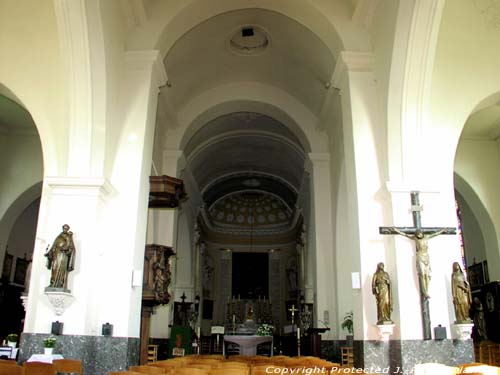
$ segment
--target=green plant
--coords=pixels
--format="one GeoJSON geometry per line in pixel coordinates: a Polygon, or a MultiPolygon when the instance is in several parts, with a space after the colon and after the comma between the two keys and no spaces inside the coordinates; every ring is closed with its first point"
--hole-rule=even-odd
{"type": "Polygon", "coordinates": [[[264,336],[272,336],[274,327],[272,325],[266,324],[261,324],[258,328],[256,332],[257,335],[264,336]]]}
{"type": "Polygon", "coordinates": [[[54,348],[56,343],[56,339],[54,338],[48,338],[43,340],[45,349],[46,348],[54,348]]]}
{"type": "Polygon", "coordinates": [[[6,336],[6,341],[11,342],[17,342],[18,340],[18,335],[16,334],[10,334],[6,336]]]}
{"type": "Polygon", "coordinates": [[[348,333],[352,335],[354,331],[353,328],[353,312],[352,310],[346,313],[341,324],[341,328],[344,329],[345,329],[349,332],[348,333]]]}

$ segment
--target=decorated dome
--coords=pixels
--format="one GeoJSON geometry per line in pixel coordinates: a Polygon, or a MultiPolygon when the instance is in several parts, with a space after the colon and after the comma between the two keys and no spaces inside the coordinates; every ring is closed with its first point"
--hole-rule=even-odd
{"type": "Polygon", "coordinates": [[[275,196],[267,193],[255,191],[245,191],[228,195],[215,202],[209,209],[209,217],[213,224],[226,227],[236,227],[248,229],[253,228],[257,230],[260,228],[273,227],[289,226],[292,220],[293,212],[285,203],[275,196]]]}

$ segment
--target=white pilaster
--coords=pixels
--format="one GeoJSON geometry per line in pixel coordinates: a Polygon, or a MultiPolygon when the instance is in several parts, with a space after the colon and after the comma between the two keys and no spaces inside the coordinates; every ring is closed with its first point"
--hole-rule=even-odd
{"type": "MultiPolygon", "coordinates": [[[[314,208],[314,238],[310,239],[311,244],[310,249],[315,249],[310,253],[315,269],[315,280],[317,321],[314,326],[321,327],[324,325],[323,320],[326,312],[331,319],[335,314],[336,288],[327,287],[333,284],[333,278],[335,267],[335,259],[333,247],[332,222],[331,184],[330,171],[330,155],[327,153],[310,153],[309,158],[311,162],[312,172],[312,185],[311,189],[312,193],[312,204],[314,208]]],[[[323,339],[331,339],[333,331],[323,335],[323,339]]]]}
{"type": "Polygon", "coordinates": [[[378,331],[374,325],[376,321],[376,311],[375,300],[371,292],[371,278],[376,269],[376,264],[381,261],[385,262],[389,273],[392,269],[377,229],[383,217],[383,203],[384,197],[381,191],[386,173],[384,128],[380,122],[377,107],[378,103],[375,78],[373,74],[373,55],[369,53],[344,51],[339,58],[333,77],[334,86],[340,90],[340,94],[342,109],[344,161],[340,170],[342,196],[336,197],[340,207],[345,207],[348,212],[340,212],[337,218],[337,229],[345,228],[337,233],[337,246],[341,243],[343,248],[339,248],[338,287],[343,293],[343,301],[350,295],[352,299],[352,306],[348,306],[339,299],[340,313],[341,317],[348,311],[353,310],[355,339],[378,339],[378,331]],[[351,284],[351,272],[359,272],[361,277],[361,289],[353,288],[351,284]]]}
{"type": "Polygon", "coordinates": [[[62,55],[66,60],[67,79],[69,96],[69,116],[68,155],[67,174],[74,176],[99,176],[103,174],[106,134],[106,65],[104,49],[104,41],[100,9],[100,2],[96,0],[85,1],[81,0],[54,0],[54,6],[59,32],[62,55]]]}

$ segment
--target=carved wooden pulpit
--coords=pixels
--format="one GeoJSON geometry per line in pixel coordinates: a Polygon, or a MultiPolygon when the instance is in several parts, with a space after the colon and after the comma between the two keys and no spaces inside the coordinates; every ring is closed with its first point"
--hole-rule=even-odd
{"type": "Polygon", "coordinates": [[[143,276],[142,306],[141,329],[141,340],[140,363],[144,365],[147,361],[147,349],[149,337],[150,318],[153,311],[154,306],[169,304],[170,298],[170,294],[168,289],[171,281],[171,274],[169,258],[175,254],[172,247],[152,244],[146,245],[145,252],[143,276]]]}
{"type": "Polygon", "coordinates": [[[149,176],[150,182],[149,205],[150,208],[177,208],[181,202],[188,198],[184,188],[183,180],[164,175],[162,176],[149,176]]]}

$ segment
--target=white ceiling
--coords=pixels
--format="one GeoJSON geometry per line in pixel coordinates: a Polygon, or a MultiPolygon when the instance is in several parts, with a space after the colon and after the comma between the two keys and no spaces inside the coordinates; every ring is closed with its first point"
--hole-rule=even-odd
{"type": "Polygon", "coordinates": [[[500,104],[495,104],[482,109],[470,115],[463,129],[461,137],[468,139],[478,139],[497,140],[500,136],[500,104]]]}
{"type": "Polygon", "coordinates": [[[246,9],[220,14],[194,27],[179,39],[168,53],[165,59],[166,72],[172,85],[165,93],[174,108],[181,108],[192,98],[209,89],[226,83],[243,82],[258,82],[277,87],[289,93],[301,102],[313,113],[319,114],[326,93],[325,84],[329,82],[335,65],[335,60],[328,49],[315,34],[297,22],[279,13],[262,9],[246,9]],[[235,54],[229,47],[229,40],[245,26],[257,27],[265,31],[269,37],[269,45],[266,51],[256,56],[243,56],[235,54]]]}

